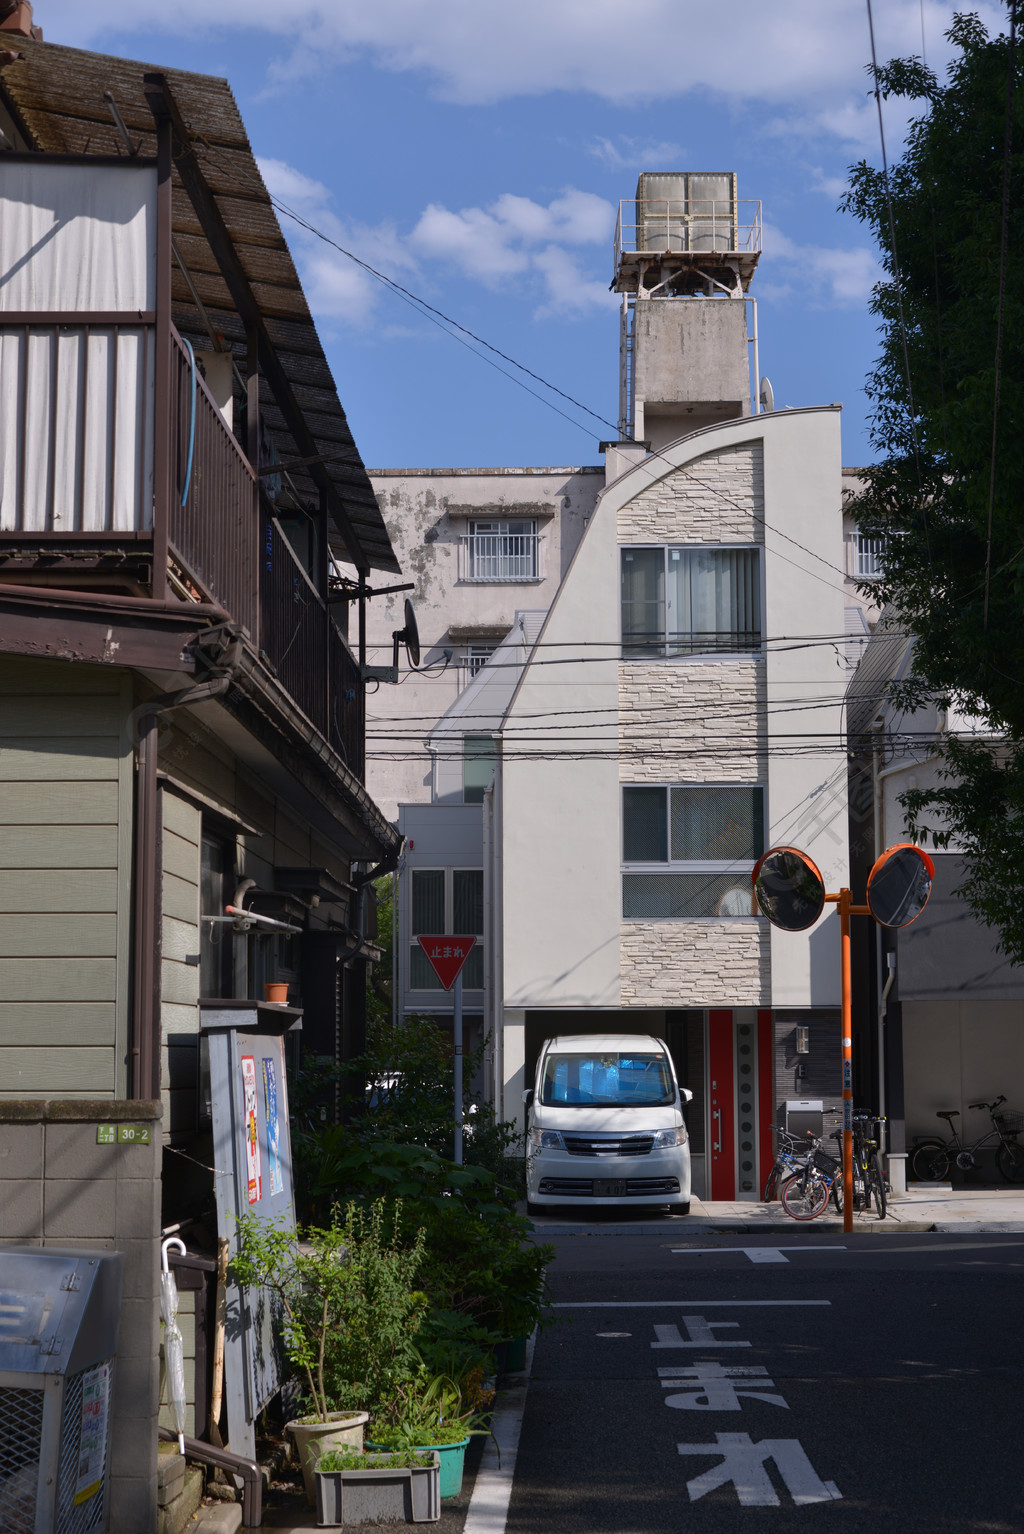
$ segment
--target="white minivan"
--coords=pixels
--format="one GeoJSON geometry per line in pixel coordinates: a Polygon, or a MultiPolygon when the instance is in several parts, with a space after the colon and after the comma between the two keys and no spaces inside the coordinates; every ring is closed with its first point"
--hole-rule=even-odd
{"type": "Polygon", "coordinates": [[[671,1206],[673,1213],[688,1213],[690,1201],[690,1153],[682,1106],[693,1094],[679,1087],[666,1043],[656,1037],[624,1034],[558,1036],[544,1041],[538,1060],[534,1087],[523,1094],[528,1107],[526,1159],[528,1212],[541,1213],[558,1204],[635,1205],[671,1206]]]}

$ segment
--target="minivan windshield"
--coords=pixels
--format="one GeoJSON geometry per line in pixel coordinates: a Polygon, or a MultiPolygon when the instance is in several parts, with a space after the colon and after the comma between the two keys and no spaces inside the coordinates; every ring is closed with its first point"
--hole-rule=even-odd
{"type": "Polygon", "coordinates": [[[665,1106],[675,1101],[675,1089],[667,1057],[659,1053],[551,1053],[546,1057],[539,1101],[546,1106],[665,1106]]]}

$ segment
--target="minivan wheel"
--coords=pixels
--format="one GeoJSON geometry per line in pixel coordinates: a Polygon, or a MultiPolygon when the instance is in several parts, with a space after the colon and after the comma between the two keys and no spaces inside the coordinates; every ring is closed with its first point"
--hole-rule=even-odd
{"type": "Polygon", "coordinates": [[[687,1216],[690,1212],[690,1202],[688,1201],[685,1203],[680,1203],[670,1206],[668,1211],[670,1215],[687,1216]]]}
{"type": "Polygon", "coordinates": [[[536,1217],[542,1215],[545,1211],[545,1207],[531,1201],[527,1201],[526,1208],[527,1215],[530,1217],[536,1217]]]}

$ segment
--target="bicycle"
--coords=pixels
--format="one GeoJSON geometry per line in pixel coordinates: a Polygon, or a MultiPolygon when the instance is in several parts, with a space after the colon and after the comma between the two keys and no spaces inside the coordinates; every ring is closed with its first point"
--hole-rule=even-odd
{"type": "Polygon", "coordinates": [[[774,1200],[781,1184],[787,1177],[802,1170],[811,1149],[807,1141],[774,1124],[772,1128],[779,1141],[775,1160],[766,1180],[763,1193],[763,1202],[768,1203],[774,1200]],[[803,1157],[798,1157],[795,1153],[799,1147],[804,1151],[803,1157]]]}
{"type": "Polygon", "coordinates": [[[951,1136],[947,1141],[937,1137],[918,1137],[912,1146],[910,1160],[915,1179],[924,1182],[944,1180],[954,1162],[960,1170],[967,1171],[977,1165],[977,1152],[998,1141],[997,1163],[1004,1180],[1013,1183],[1024,1183],[1024,1148],[1016,1138],[1024,1131],[1024,1114],[1011,1110],[996,1112],[1007,1099],[1002,1095],[992,1102],[978,1102],[967,1105],[970,1110],[988,1110],[993,1127],[969,1145],[965,1145],[952,1121],[960,1115],[959,1110],[940,1110],[936,1116],[947,1121],[951,1136]]]}
{"type": "Polygon", "coordinates": [[[873,1200],[879,1220],[886,1218],[887,1210],[886,1184],[879,1155],[879,1141],[868,1133],[869,1126],[883,1123],[883,1119],[871,1115],[853,1113],[853,1170],[855,1186],[854,1205],[867,1211],[873,1200]]]}
{"type": "Polygon", "coordinates": [[[813,1139],[808,1160],[802,1170],[787,1179],[782,1186],[781,1201],[785,1212],[793,1219],[804,1222],[813,1220],[823,1213],[831,1200],[837,1213],[843,1212],[843,1184],[842,1163],[823,1150],[821,1139],[813,1139]]]}

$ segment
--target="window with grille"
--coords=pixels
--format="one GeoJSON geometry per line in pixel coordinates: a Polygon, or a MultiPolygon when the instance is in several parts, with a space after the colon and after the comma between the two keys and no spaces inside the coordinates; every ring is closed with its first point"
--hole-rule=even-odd
{"type": "Polygon", "coordinates": [[[468,533],[461,539],[462,555],[461,578],[469,581],[492,582],[512,582],[538,579],[539,572],[537,525],[535,521],[517,519],[512,521],[471,521],[468,533]]]}
{"type": "Polygon", "coordinates": [[[629,659],[758,652],[762,639],[760,550],[755,547],[666,546],[622,548],[621,555],[622,654],[629,659]]]}
{"type": "Polygon", "coordinates": [[[883,574],[883,562],[885,547],[885,538],[873,537],[856,532],[853,536],[853,573],[857,578],[866,579],[878,577],[883,574]]]}
{"type": "Polygon", "coordinates": [[[415,938],[420,934],[429,935],[450,933],[478,938],[462,970],[464,990],[482,990],[484,985],[484,955],[481,940],[484,928],[484,902],[483,871],[479,869],[416,869],[410,874],[410,917],[412,941],[410,945],[410,989],[440,991],[442,987],[433,969],[415,938]]]}
{"type": "Polygon", "coordinates": [[[642,920],[733,918],[757,916],[749,876],[764,847],[763,789],[758,786],[640,785],[623,788],[623,917],[642,920]]]}
{"type": "Polygon", "coordinates": [[[475,677],[495,652],[496,645],[468,645],[465,649],[463,661],[463,667],[466,682],[475,677]]]}

